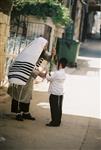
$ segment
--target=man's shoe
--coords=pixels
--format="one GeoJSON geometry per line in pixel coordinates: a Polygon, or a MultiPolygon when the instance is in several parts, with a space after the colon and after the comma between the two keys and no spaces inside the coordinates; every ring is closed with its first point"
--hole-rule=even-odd
{"type": "Polygon", "coordinates": [[[51,127],[59,127],[61,125],[59,124],[49,123],[47,124],[46,125],[46,126],[51,127]]]}
{"type": "Polygon", "coordinates": [[[16,116],[16,120],[21,121],[23,121],[23,116],[21,114],[17,114],[16,116]]]}
{"type": "Polygon", "coordinates": [[[29,114],[25,113],[27,114],[23,113],[23,119],[34,120],[36,119],[30,115],[32,114],[28,113],[29,114]]]}

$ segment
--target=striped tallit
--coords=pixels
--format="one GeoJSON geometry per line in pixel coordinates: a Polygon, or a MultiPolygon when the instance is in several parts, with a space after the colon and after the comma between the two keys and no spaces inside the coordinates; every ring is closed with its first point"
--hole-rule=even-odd
{"type": "Polygon", "coordinates": [[[10,83],[12,83],[20,85],[25,85],[29,78],[33,69],[35,68],[36,69],[42,61],[44,59],[40,59],[39,58],[41,54],[45,45],[47,44],[47,40],[41,37],[40,37],[36,39],[29,44],[17,57],[12,65],[10,66],[8,74],[8,78],[10,83]],[[37,60],[39,59],[39,61],[37,60]]]}

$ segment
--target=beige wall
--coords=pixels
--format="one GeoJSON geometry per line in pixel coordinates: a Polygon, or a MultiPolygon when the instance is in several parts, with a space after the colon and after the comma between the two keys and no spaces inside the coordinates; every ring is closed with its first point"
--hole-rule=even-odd
{"type": "Polygon", "coordinates": [[[2,81],[3,81],[5,73],[4,68],[5,70],[5,49],[7,38],[7,36],[9,32],[9,16],[5,14],[2,12],[0,12],[0,86],[2,81]]]}

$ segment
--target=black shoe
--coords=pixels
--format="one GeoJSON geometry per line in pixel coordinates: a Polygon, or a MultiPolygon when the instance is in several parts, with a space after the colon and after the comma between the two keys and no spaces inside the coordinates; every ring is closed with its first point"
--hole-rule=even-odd
{"type": "Polygon", "coordinates": [[[17,114],[16,116],[16,120],[21,121],[23,121],[23,116],[21,114],[17,114]]]}
{"type": "Polygon", "coordinates": [[[23,113],[23,119],[34,120],[36,119],[30,115],[32,114],[28,113],[28,114],[23,113]]]}
{"type": "Polygon", "coordinates": [[[47,124],[46,125],[46,126],[51,127],[59,127],[60,125],[61,124],[49,123],[47,124]]]}

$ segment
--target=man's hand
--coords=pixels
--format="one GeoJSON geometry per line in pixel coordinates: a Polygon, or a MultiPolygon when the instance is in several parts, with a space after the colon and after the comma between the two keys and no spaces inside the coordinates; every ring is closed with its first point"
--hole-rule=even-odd
{"type": "Polygon", "coordinates": [[[51,55],[53,58],[56,54],[56,50],[53,46],[51,53],[51,55]]]}

